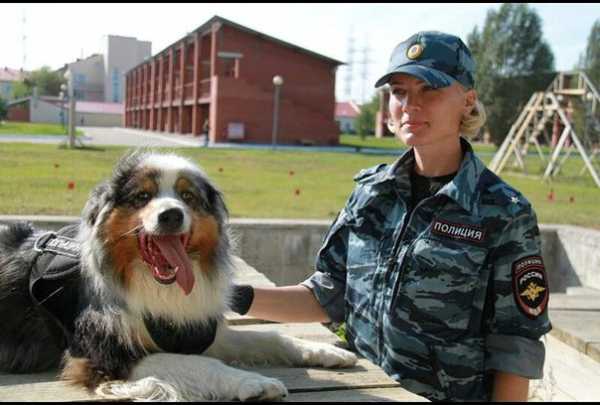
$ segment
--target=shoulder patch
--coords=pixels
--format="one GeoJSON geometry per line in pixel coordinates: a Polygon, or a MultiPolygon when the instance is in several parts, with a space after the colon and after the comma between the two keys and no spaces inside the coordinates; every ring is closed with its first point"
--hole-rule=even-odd
{"type": "Polygon", "coordinates": [[[382,163],[382,164],[368,168],[360,170],[354,177],[353,179],[357,182],[367,178],[379,172],[384,169],[387,165],[386,163],[382,163]]]}
{"type": "Polygon", "coordinates": [[[529,319],[535,319],[544,312],[547,306],[549,294],[546,275],[542,257],[533,255],[522,258],[516,261],[512,265],[512,272],[513,294],[518,307],[529,319]]]}

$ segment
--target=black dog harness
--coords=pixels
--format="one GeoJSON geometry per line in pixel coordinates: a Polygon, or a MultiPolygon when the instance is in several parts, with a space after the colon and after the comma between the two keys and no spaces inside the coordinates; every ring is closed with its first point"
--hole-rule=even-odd
{"type": "MultiPolygon", "coordinates": [[[[77,318],[88,305],[89,300],[85,295],[81,277],[80,243],[74,239],[78,228],[78,223],[63,228],[56,232],[48,232],[37,238],[34,244],[34,249],[36,253],[30,273],[29,284],[30,295],[35,305],[47,313],[54,322],[48,325],[51,331],[61,340],[65,340],[69,346],[75,331],[75,322],[77,318]]],[[[164,319],[144,316],[145,326],[155,343],[165,352],[188,354],[202,354],[213,342],[216,334],[217,322],[214,318],[204,322],[196,322],[181,326],[164,319]]]]}

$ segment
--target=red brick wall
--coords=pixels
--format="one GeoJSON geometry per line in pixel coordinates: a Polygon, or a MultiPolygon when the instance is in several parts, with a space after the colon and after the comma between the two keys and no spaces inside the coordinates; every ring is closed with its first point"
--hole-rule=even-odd
{"type": "Polygon", "coordinates": [[[8,108],[7,121],[15,121],[28,122],[30,121],[29,102],[24,102],[14,105],[13,105],[8,108]]]}
{"type": "MultiPolygon", "coordinates": [[[[274,87],[272,81],[274,75],[279,74],[285,79],[281,91],[278,142],[285,143],[296,143],[300,140],[310,140],[320,145],[337,144],[339,140],[339,130],[334,120],[335,102],[335,77],[334,66],[327,61],[225,25],[219,31],[217,38],[218,51],[237,52],[242,53],[239,70],[239,80],[228,77],[219,77],[218,94],[218,106],[217,141],[226,141],[227,122],[235,121],[244,122],[246,127],[246,138],[248,142],[270,143],[272,135],[273,105],[274,87]]],[[[218,63],[224,63],[225,59],[217,58],[218,63]]]]}
{"type": "MultiPolygon", "coordinates": [[[[227,128],[229,122],[243,122],[245,127],[245,142],[256,143],[272,143],[273,113],[274,106],[273,94],[248,83],[243,79],[236,79],[219,77],[214,83],[218,86],[216,140],[218,142],[230,142],[227,138],[227,128]]],[[[339,140],[338,133],[339,131],[333,119],[328,119],[321,113],[305,107],[284,95],[285,87],[281,94],[279,110],[279,119],[277,137],[277,143],[295,144],[301,141],[309,141],[319,145],[336,145],[339,140]]]]}
{"type": "MultiPolygon", "coordinates": [[[[202,37],[201,60],[211,60],[214,64],[213,69],[201,63],[202,77],[212,71],[210,98],[205,94],[206,88],[199,93],[204,102],[210,100],[210,113],[211,141],[227,142],[227,127],[229,122],[242,122],[245,126],[245,142],[270,143],[272,135],[274,85],[272,81],[276,74],[285,78],[281,93],[278,139],[282,143],[296,143],[307,140],[322,145],[331,145],[339,143],[339,129],[334,120],[335,104],[335,67],[334,63],[298,50],[230,26],[224,23],[218,30],[202,37]],[[215,56],[219,52],[235,52],[244,55],[235,65],[232,60],[215,56]],[[226,74],[227,65],[237,67],[237,78],[226,74]],[[208,41],[214,41],[214,49],[208,41]]],[[[158,130],[190,132],[192,127],[188,110],[183,108],[182,123],[178,119],[180,104],[172,109],[164,105],[156,111],[158,130]]],[[[139,96],[140,82],[150,80],[149,76],[138,74],[141,69],[128,73],[127,100],[132,94],[139,96]]],[[[136,126],[137,118],[139,112],[128,110],[127,126],[136,126]]],[[[192,49],[188,44],[186,62],[193,66],[192,49]]],[[[163,67],[163,73],[169,72],[168,59],[163,67]]],[[[173,51],[178,51],[180,42],[173,45],[173,51]]],[[[193,71],[186,75],[188,82],[192,79],[193,71]]],[[[182,72],[175,64],[174,73],[182,72]]],[[[196,115],[196,120],[204,121],[196,115]]],[[[200,125],[196,122],[197,131],[200,125]]]]}

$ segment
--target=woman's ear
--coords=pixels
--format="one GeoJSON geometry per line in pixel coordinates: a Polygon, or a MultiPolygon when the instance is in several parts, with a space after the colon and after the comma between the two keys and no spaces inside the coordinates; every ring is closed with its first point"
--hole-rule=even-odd
{"type": "Polygon", "coordinates": [[[470,89],[465,92],[465,103],[464,107],[463,116],[468,117],[472,112],[475,107],[477,99],[477,94],[475,90],[474,89],[470,89]]]}

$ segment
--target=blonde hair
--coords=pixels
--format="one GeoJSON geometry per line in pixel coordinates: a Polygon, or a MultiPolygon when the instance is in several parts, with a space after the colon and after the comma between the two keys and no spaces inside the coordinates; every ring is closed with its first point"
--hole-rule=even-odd
{"type": "Polygon", "coordinates": [[[474,137],[478,134],[479,129],[484,126],[487,118],[487,115],[483,104],[478,98],[469,116],[463,118],[460,125],[459,130],[462,135],[469,138],[474,137]]]}

